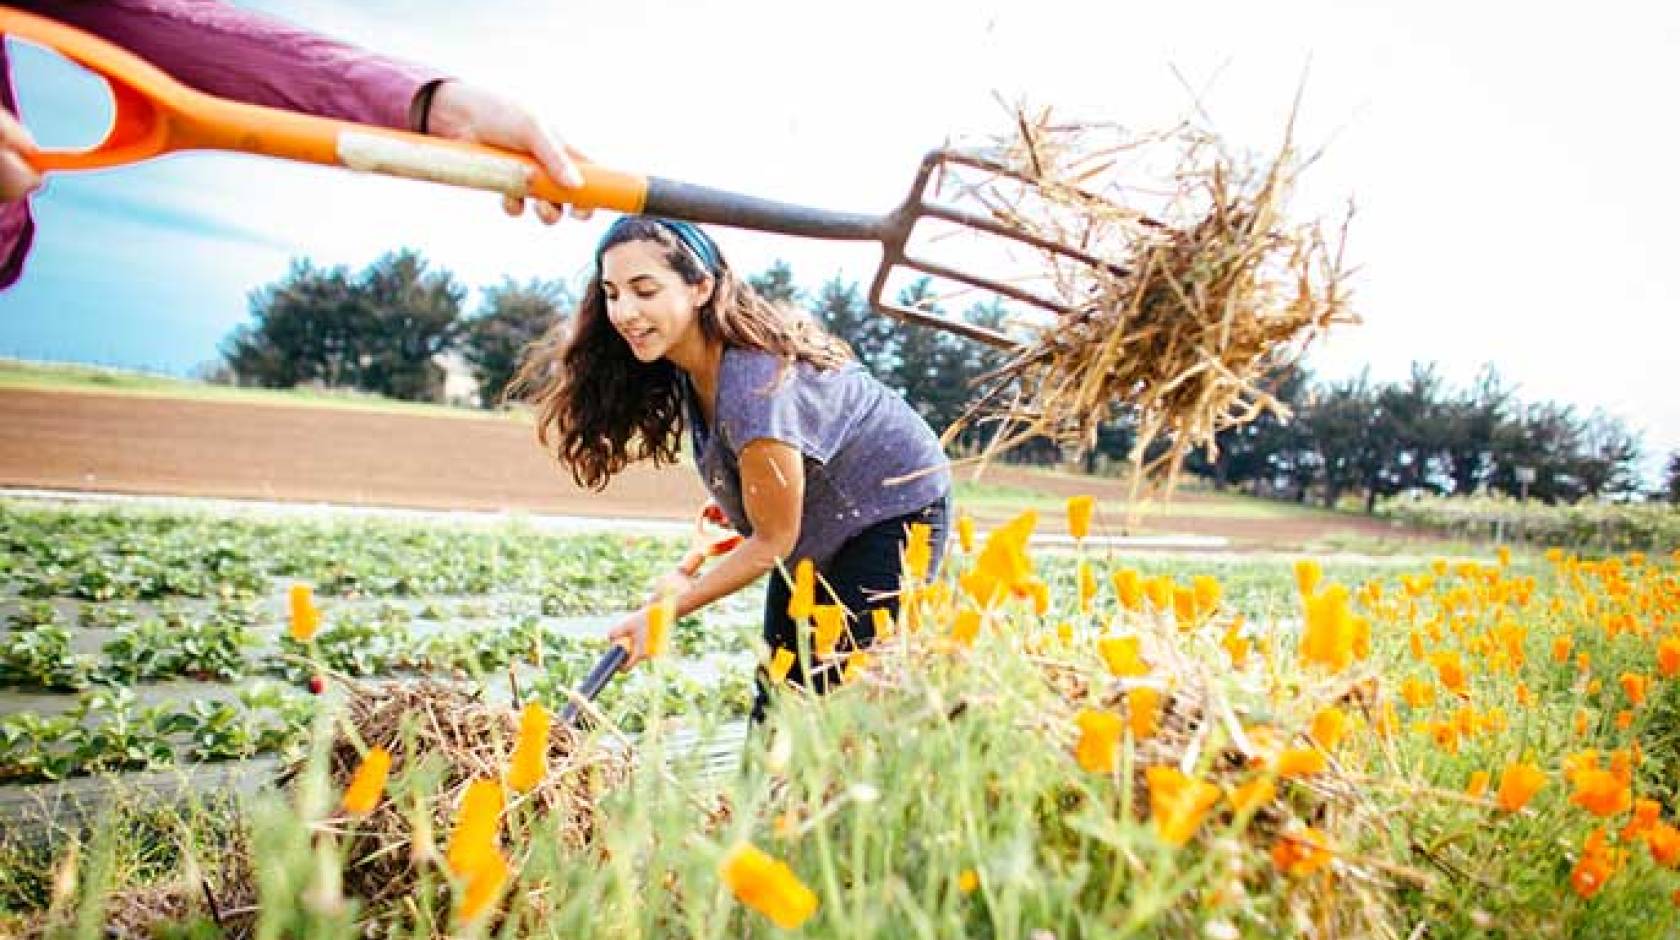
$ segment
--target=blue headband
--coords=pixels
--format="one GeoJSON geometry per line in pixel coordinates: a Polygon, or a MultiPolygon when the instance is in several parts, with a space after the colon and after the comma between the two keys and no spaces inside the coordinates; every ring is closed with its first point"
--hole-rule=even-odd
{"type": "Polygon", "coordinates": [[[687,221],[675,220],[654,216],[625,215],[618,218],[603,235],[597,250],[597,268],[603,250],[620,228],[635,221],[643,219],[657,223],[669,231],[698,260],[705,272],[715,277],[721,274],[723,265],[720,252],[708,235],[697,226],[687,221]]]}

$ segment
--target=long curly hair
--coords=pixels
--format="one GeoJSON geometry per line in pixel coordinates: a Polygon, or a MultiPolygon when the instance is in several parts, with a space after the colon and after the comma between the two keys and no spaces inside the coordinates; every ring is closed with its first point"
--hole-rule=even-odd
{"type": "Polygon", "coordinates": [[[715,272],[660,219],[636,216],[613,225],[596,250],[594,269],[575,314],[561,319],[547,335],[528,347],[504,398],[534,404],[537,415],[536,434],[541,445],[552,450],[580,486],[600,491],[621,469],[634,462],[652,458],[656,466],[677,462],[685,424],[679,368],[663,358],[651,363],[640,362],[610,321],[600,278],[602,256],[614,246],[634,241],[651,241],[662,247],[664,259],[686,284],[697,286],[709,277],[716,281],[710,299],[697,311],[698,326],[708,343],[768,352],[783,360],[782,376],[800,360],[820,369],[836,368],[853,358],[850,348],[801,310],[766,300],[734,272],[713,245],[708,245],[718,265],[715,272]]]}

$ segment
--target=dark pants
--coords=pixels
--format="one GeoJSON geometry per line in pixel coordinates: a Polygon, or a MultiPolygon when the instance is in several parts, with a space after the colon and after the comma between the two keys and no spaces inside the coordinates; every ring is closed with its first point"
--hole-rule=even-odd
{"type": "MultiPolygon", "coordinates": [[[[909,524],[921,522],[930,525],[932,554],[928,575],[938,572],[949,530],[950,499],[948,495],[915,512],[879,522],[845,542],[828,564],[817,570],[816,602],[841,605],[846,611],[846,628],[836,646],[837,651],[866,648],[873,643],[875,632],[872,609],[885,608],[894,618],[898,614],[902,548],[907,543],[909,524]]],[[[770,574],[763,623],[763,637],[773,653],[777,648],[798,652],[797,623],[786,614],[791,594],[789,582],[778,572],[770,574]]],[[[839,683],[839,665],[817,666],[807,678],[800,663],[795,662],[786,679],[821,694],[839,683]]],[[[770,678],[761,666],[756,677],[757,692],[753,712],[754,723],[763,721],[770,698],[770,678]]]]}

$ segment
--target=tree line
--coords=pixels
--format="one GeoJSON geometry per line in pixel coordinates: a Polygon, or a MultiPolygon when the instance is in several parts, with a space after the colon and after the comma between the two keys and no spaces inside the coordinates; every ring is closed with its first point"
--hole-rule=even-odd
{"type": "MultiPolygon", "coordinates": [[[[1287,423],[1270,414],[1219,436],[1217,455],[1194,454],[1186,468],[1220,487],[1330,506],[1357,494],[1369,512],[1380,498],[1416,491],[1450,495],[1496,492],[1554,503],[1593,498],[1651,498],[1680,503],[1680,452],[1669,457],[1662,485],[1643,493],[1638,472],[1642,441],[1616,416],[1553,402],[1524,402],[1490,365],[1466,388],[1451,388],[1433,364],[1418,363],[1404,381],[1376,382],[1367,373],[1336,380],[1317,380],[1302,367],[1271,375],[1266,387],[1294,413],[1287,423]]],[[[505,281],[482,291],[475,309],[467,311],[468,290],[449,271],[435,267],[411,249],[385,255],[359,271],[296,260],[282,278],[249,294],[250,321],[235,329],[222,344],[221,380],[263,387],[320,386],[353,389],[400,399],[441,402],[445,373],[439,356],[455,352],[473,373],[481,407],[496,407],[525,347],[573,312],[576,294],[561,280],[505,281]]],[[[870,311],[858,283],[837,275],[810,292],[800,287],[789,264],[779,262],[748,279],[766,298],[806,309],[852,347],[862,364],[905,398],[939,431],[966,415],[976,380],[1003,364],[1001,352],[941,331],[903,325],[870,311]]],[[[1101,426],[1094,445],[1081,455],[1088,470],[1125,462],[1135,438],[1129,416],[1120,410],[1101,426]]],[[[1052,464],[1067,456],[1053,442],[1041,440],[1008,455],[1011,460],[1052,464]]],[[[996,327],[1006,312],[998,303],[982,303],[959,312],[964,319],[996,327]]],[[[932,287],[926,280],[911,283],[897,298],[905,305],[931,304],[932,287]]],[[[951,443],[956,452],[983,447],[984,426],[971,423],[951,443]]]]}

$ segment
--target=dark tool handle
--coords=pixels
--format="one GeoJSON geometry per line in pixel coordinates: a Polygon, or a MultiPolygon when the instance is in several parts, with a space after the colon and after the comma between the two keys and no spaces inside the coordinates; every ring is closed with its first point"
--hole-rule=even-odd
{"type": "MultiPolygon", "coordinates": [[[[576,691],[584,699],[592,702],[619,671],[630,654],[624,645],[615,643],[602,657],[593,668],[576,691]]],[[[567,704],[562,713],[562,721],[568,726],[575,726],[579,713],[578,701],[574,700],[567,704]]]]}
{"type": "Polygon", "coordinates": [[[642,213],[700,223],[715,224],[807,238],[864,241],[881,239],[886,229],[886,218],[871,215],[824,210],[766,199],[658,177],[648,177],[646,199],[642,213]]]}

